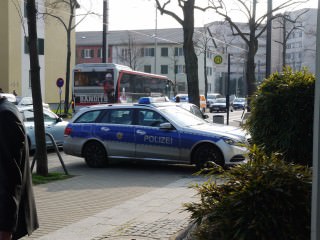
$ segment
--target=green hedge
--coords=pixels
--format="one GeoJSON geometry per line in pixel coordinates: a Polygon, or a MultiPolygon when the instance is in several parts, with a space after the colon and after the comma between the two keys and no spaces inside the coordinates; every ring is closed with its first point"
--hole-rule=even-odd
{"type": "Polygon", "coordinates": [[[290,164],[282,160],[280,155],[272,154],[271,156],[267,155],[261,150],[256,148],[251,151],[252,162],[234,167],[223,173],[222,178],[223,184],[216,184],[215,180],[211,179],[201,185],[195,186],[200,196],[200,202],[185,204],[186,209],[192,213],[192,218],[197,224],[192,234],[192,239],[203,240],[271,240],[306,240],[310,239],[311,199],[312,186],[311,179],[311,171],[308,167],[300,165],[290,164]]]}
{"type": "Polygon", "coordinates": [[[258,89],[255,97],[251,99],[251,114],[245,126],[249,131],[252,137],[253,142],[263,148],[267,154],[274,152],[283,153],[285,161],[293,161],[291,162],[312,166],[312,160],[313,125],[314,105],[315,76],[306,70],[295,72],[288,68],[282,73],[276,73],[272,75],[262,83],[258,89]]]}

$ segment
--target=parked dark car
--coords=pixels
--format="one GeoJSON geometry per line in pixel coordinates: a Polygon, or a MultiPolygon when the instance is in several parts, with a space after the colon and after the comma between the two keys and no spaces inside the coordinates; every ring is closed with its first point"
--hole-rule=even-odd
{"type": "Polygon", "coordinates": [[[209,110],[211,113],[214,112],[226,112],[226,98],[217,98],[216,101],[209,106],[209,110]]]}

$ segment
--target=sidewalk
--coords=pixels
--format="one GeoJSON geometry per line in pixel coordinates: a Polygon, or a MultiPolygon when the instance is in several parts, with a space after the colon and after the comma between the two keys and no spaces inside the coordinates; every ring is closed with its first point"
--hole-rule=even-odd
{"type": "Polygon", "coordinates": [[[182,204],[186,202],[195,201],[194,196],[195,192],[187,186],[194,182],[194,179],[181,179],[158,190],[153,191],[128,201],[112,208],[104,210],[97,214],[62,228],[52,233],[46,235],[40,238],[42,240],[91,240],[114,239],[124,240],[141,239],[173,239],[176,234],[189,225],[189,213],[183,210],[182,204]]]}
{"type": "MultiPolygon", "coordinates": [[[[197,201],[196,191],[190,187],[191,184],[200,183],[204,180],[200,177],[186,176],[176,180],[153,190],[139,186],[135,189],[125,186],[129,189],[125,191],[121,188],[114,187],[117,183],[111,187],[110,182],[105,184],[99,175],[103,176],[105,171],[102,172],[97,169],[91,169],[85,168],[86,174],[84,177],[79,175],[69,179],[36,186],[34,188],[38,210],[40,217],[40,228],[31,236],[22,239],[28,240],[32,239],[51,240],[134,240],[159,239],[157,240],[174,239],[180,231],[186,228],[190,222],[190,213],[185,211],[182,205],[188,202],[197,201]],[[95,213],[91,214],[95,210],[91,208],[96,208],[95,213]]],[[[48,160],[50,162],[59,162],[51,156],[48,160]]],[[[83,164],[79,166],[79,171],[84,170],[83,164]]]]}

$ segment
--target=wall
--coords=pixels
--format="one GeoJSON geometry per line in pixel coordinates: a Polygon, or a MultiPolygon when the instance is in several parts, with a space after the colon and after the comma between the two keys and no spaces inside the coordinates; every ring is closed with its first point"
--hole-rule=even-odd
{"type": "MultiPolygon", "coordinates": [[[[51,103],[59,103],[60,97],[59,93],[59,89],[56,85],[56,81],[59,77],[64,79],[64,85],[61,89],[61,98],[63,101],[65,97],[66,79],[66,71],[67,49],[67,33],[62,24],[53,18],[47,17],[45,21],[46,24],[45,29],[45,36],[46,40],[45,49],[45,66],[46,64],[45,73],[46,84],[45,87],[45,101],[50,104],[51,103]]],[[[75,36],[74,31],[71,35],[71,51],[72,51],[70,68],[72,69],[75,63],[75,36]]],[[[60,10],[58,8],[56,14],[63,18],[65,23],[69,17],[68,15],[69,11],[65,9],[60,10]]],[[[71,85],[71,75],[70,78],[70,84],[69,99],[71,99],[72,90],[71,85]]]]}
{"type": "Polygon", "coordinates": [[[8,21],[9,17],[9,12],[8,1],[4,1],[2,0],[0,3],[0,47],[1,45],[0,52],[0,59],[2,60],[0,66],[0,88],[4,89],[3,90],[3,91],[8,92],[9,88],[9,61],[6,60],[9,58],[9,45],[8,47],[9,41],[8,43],[9,37],[9,25],[8,21]]]}

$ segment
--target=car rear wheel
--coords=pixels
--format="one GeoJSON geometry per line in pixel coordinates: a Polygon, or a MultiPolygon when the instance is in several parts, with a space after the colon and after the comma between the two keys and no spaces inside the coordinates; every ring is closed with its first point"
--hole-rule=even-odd
{"type": "Polygon", "coordinates": [[[106,166],[108,162],[107,155],[105,148],[100,143],[96,142],[88,142],[85,146],[84,150],[83,151],[83,155],[85,159],[86,164],[90,167],[95,168],[100,168],[106,166]]]}
{"type": "Polygon", "coordinates": [[[194,158],[193,160],[196,165],[197,169],[200,169],[198,170],[205,168],[209,162],[213,162],[223,167],[225,165],[223,156],[221,152],[217,147],[212,144],[206,143],[207,144],[203,144],[196,149],[194,153],[194,158]]]}

